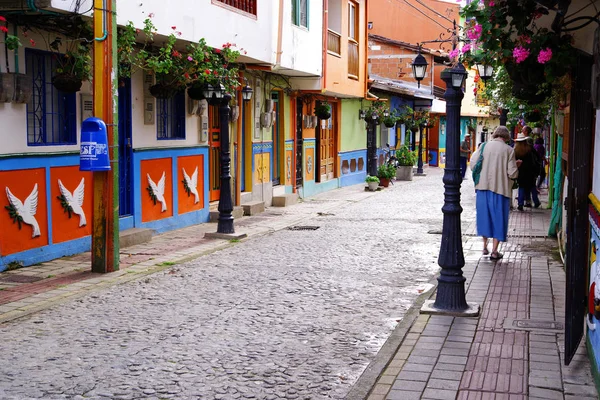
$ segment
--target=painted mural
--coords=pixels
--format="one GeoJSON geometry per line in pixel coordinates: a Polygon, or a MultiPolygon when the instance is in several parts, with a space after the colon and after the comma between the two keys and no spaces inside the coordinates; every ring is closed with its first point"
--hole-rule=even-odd
{"type": "Polygon", "coordinates": [[[600,263],[598,259],[600,248],[600,201],[592,194],[590,194],[591,203],[589,207],[590,235],[591,235],[589,280],[588,315],[587,319],[588,333],[588,339],[593,350],[592,356],[595,362],[596,367],[600,366],[600,263]]]}
{"type": "Polygon", "coordinates": [[[4,171],[0,172],[0,187],[3,193],[0,197],[0,243],[0,255],[3,256],[47,245],[49,244],[48,232],[46,170],[45,168],[32,168],[34,169],[4,171]]]}
{"type": "Polygon", "coordinates": [[[204,155],[194,155],[192,156],[181,156],[177,158],[178,174],[178,213],[181,214],[201,210],[204,206],[204,155]]]}
{"type": "Polygon", "coordinates": [[[159,158],[161,159],[143,160],[141,163],[142,222],[147,222],[167,218],[173,216],[172,179],[172,158],[159,158]]]}
{"type": "Polygon", "coordinates": [[[93,204],[92,205],[93,188],[92,173],[79,171],[79,166],[68,166],[64,167],[54,167],[50,169],[52,222],[52,239],[53,243],[60,243],[90,235],[93,204]]]}

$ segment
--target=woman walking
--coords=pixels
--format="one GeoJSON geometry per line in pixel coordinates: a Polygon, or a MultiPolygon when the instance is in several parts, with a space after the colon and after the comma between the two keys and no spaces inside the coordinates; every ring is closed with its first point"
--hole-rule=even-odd
{"type": "Polygon", "coordinates": [[[519,172],[517,181],[519,186],[518,193],[518,210],[523,212],[523,207],[531,207],[530,198],[534,203],[534,207],[537,208],[541,205],[538,195],[536,184],[536,180],[540,170],[537,154],[533,148],[528,142],[528,137],[520,133],[515,140],[515,145],[514,150],[516,159],[522,161],[519,167],[519,172]]]}
{"type": "Polygon", "coordinates": [[[506,241],[507,235],[510,203],[513,181],[519,173],[514,150],[505,143],[511,139],[508,129],[504,126],[499,126],[494,132],[491,140],[479,147],[471,157],[471,167],[474,172],[473,176],[476,192],[476,219],[478,235],[483,236],[483,255],[490,254],[490,260],[500,260],[503,255],[498,252],[499,243],[506,241]],[[493,238],[491,255],[488,250],[488,239],[493,238]]]}
{"type": "Polygon", "coordinates": [[[535,141],[534,148],[538,156],[538,158],[541,162],[540,174],[537,181],[537,188],[540,189],[545,182],[546,174],[545,166],[547,162],[546,157],[546,151],[544,145],[544,140],[542,137],[538,137],[535,141]]]}

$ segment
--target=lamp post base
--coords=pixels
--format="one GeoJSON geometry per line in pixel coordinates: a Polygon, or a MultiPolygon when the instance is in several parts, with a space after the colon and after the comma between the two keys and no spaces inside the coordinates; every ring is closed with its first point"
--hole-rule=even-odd
{"type": "Polygon", "coordinates": [[[434,306],[435,300],[426,300],[420,311],[421,314],[434,315],[439,315],[459,317],[475,317],[479,316],[480,312],[480,308],[479,304],[475,303],[467,303],[467,308],[463,310],[443,309],[434,306]]]}
{"type": "Polygon", "coordinates": [[[235,239],[239,240],[247,237],[247,233],[227,233],[211,232],[207,232],[204,234],[204,238],[217,239],[223,239],[228,240],[235,239]]]}

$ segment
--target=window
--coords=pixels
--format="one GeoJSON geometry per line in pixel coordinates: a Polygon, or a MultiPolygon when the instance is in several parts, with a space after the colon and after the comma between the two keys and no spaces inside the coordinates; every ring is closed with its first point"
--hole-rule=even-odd
{"type": "Polygon", "coordinates": [[[358,10],[358,4],[352,1],[348,2],[348,76],[353,79],[358,79],[360,70],[360,63],[359,52],[358,37],[359,33],[358,22],[359,17],[357,12],[358,10]]]}
{"type": "Polygon", "coordinates": [[[25,58],[27,74],[32,77],[33,91],[31,98],[27,105],[27,142],[29,146],[58,145],[70,145],[77,144],[76,93],[63,93],[54,88],[52,84],[52,76],[56,62],[53,53],[27,49],[25,58]]]}
{"type": "Polygon", "coordinates": [[[178,139],[185,139],[185,120],[186,116],[185,111],[185,92],[182,91],[176,94],[174,97],[166,99],[157,99],[157,139],[161,140],[178,139]]]}
{"type": "Polygon", "coordinates": [[[357,8],[357,4],[353,2],[349,2],[349,6],[348,25],[349,29],[348,34],[348,38],[358,43],[358,23],[357,8]]]}
{"type": "Polygon", "coordinates": [[[228,6],[242,11],[256,16],[256,0],[213,0],[213,4],[215,2],[223,4],[228,6]]]}
{"type": "Polygon", "coordinates": [[[292,24],[303,27],[308,28],[308,0],[292,0],[292,24]]]}

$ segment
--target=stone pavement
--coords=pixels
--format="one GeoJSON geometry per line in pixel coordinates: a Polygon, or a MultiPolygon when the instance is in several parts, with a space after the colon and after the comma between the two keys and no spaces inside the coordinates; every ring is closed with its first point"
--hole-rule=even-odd
{"type": "Polygon", "coordinates": [[[569,366],[564,366],[564,329],[565,275],[563,267],[552,252],[556,247],[556,240],[546,236],[550,210],[525,208],[525,212],[512,211],[510,215],[509,242],[502,245],[503,259],[497,262],[490,261],[489,257],[481,255],[482,240],[474,235],[474,227],[470,226],[463,239],[465,262],[464,273],[467,279],[467,301],[480,303],[481,315],[476,318],[418,315],[406,332],[397,351],[389,356],[387,365],[368,395],[368,400],[453,399],[467,400],[476,399],[597,399],[598,395],[591,374],[584,339],[574,359],[569,366]]]}

